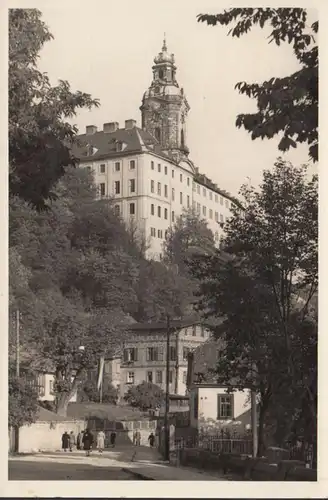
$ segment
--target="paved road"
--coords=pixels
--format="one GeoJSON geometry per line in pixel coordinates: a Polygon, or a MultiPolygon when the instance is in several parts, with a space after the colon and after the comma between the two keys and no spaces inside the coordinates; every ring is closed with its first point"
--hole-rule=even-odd
{"type": "Polygon", "coordinates": [[[53,481],[60,480],[85,480],[89,481],[100,480],[133,480],[137,480],[134,476],[122,471],[122,467],[99,467],[87,464],[67,463],[51,463],[43,461],[37,461],[9,460],[9,480],[25,480],[30,481],[49,480],[53,481]]]}

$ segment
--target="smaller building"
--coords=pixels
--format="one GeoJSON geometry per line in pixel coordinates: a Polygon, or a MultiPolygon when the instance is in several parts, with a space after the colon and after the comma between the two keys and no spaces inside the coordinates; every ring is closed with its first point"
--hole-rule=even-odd
{"type": "Polygon", "coordinates": [[[229,386],[218,382],[218,376],[215,372],[216,365],[224,347],[223,341],[209,340],[188,355],[188,384],[190,415],[190,426],[195,429],[204,431],[217,430],[229,427],[236,429],[239,432],[244,432],[250,422],[250,393],[249,389],[235,386],[232,382],[229,386]]]}
{"type": "MultiPolygon", "coordinates": [[[[55,375],[48,371],[46,372],[40,372],[37,379],[38,391],[39,397],[37,398],[41,401],[51,401],[51,402],[55,401],[56,396],[54,391],[55,375]]],[[[77,402],[77,390],[70,399],[70,402],[77,402]]]]}

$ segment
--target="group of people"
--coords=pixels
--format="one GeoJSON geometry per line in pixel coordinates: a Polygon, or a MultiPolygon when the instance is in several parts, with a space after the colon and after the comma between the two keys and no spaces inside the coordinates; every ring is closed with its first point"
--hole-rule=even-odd
{"type": "MultiPolygon", "coordinates": [[[[68,449],[72,452],[75,445],[77,450],[81,450],[82,448],[86,451],[86,455],[89,456],[94,444],[94,437],[90,430],[86,429],[87,430],[79,432],[76,438],[72,430],[69,435],[66,430],[62,436],[62,448],[66,453],[68,449]]],[[[98,431],[96,441],[96,446],[99,452],[102,453],[105,447],[105,435],[104,431],[98,431]]],[[[110,443],[112,447],[115,447],[116,438],[116,434],[113,430],[110,435],[110,443]]]]}
{"type": "MultiPolygon", "coordinates": [[[[86,455],[89,456],[94,444],[94,437],[90,430],[87,429],[78,433],[77,438],[72,430],[69,434],[66,430],[62,436],[62,448],[65,452],[69,451],[72,452],[74,447],[78,450],[82,449],[86,451],[86,455]]],[[[105,439],[106,437],[104,431],[98,431],[96,439],[96,446],[99,452],[102,453],[105,447],[105,439]]],[[[133,435],[133,446],[141,446],[141,434],[139,430],[136,430],[133,435]]],[[[116,432],[112,431],[110,435],[110,443],[111,447],[115,447],[116,437],[116,432]]],[[[155,443],[155,437],[153,433],[151,433],[148,438],[149,443],[150,447],[153,447],[155,443]]]]}

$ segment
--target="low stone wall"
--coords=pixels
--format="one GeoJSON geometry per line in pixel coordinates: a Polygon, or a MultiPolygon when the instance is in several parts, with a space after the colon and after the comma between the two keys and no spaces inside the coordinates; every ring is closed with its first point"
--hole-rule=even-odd
{"type": "Polygon", "coordinates": [[[306,468],[303,462],[292,460],[282,460],[276,464],[269,463],[268,458],[258,458],[254,459],[246,456],[230,454],[216,454],[206,450],[190,449],[181,449],[175,450],[174,457],[172,455],[172,463],[178,466],[183,465],[194,467],[205,470],[221,471],[225,474],[232,473],[238,476],[241,480],[260,481],[317,481],[317,470],[306,468]]]}
{"type": "Polygon", "coordinates": [[[51,422],[45,422],[39,421],[30,425],[26,425],[20,428],[19,433],[19,447],[18,451],[21,453],[27,453],[43,451],[56,451],[61,449],[62,442],[61,441],[62,435],[65,431],[69,432],[73,431],[77,435],[80,431],[84,429],[85,425],[84,421],[75,421],[67,420],[69,421],[51,422]]]}

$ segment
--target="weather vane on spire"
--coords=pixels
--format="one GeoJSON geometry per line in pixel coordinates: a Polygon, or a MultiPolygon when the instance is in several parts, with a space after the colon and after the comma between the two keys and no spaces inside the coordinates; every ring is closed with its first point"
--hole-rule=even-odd
{"type": "Polygon", "coordinates": [[[166,43],[166,34],[164,31],[164,35],[163,46],[162,50],[165,51],[167,50],[166,43]]]}

